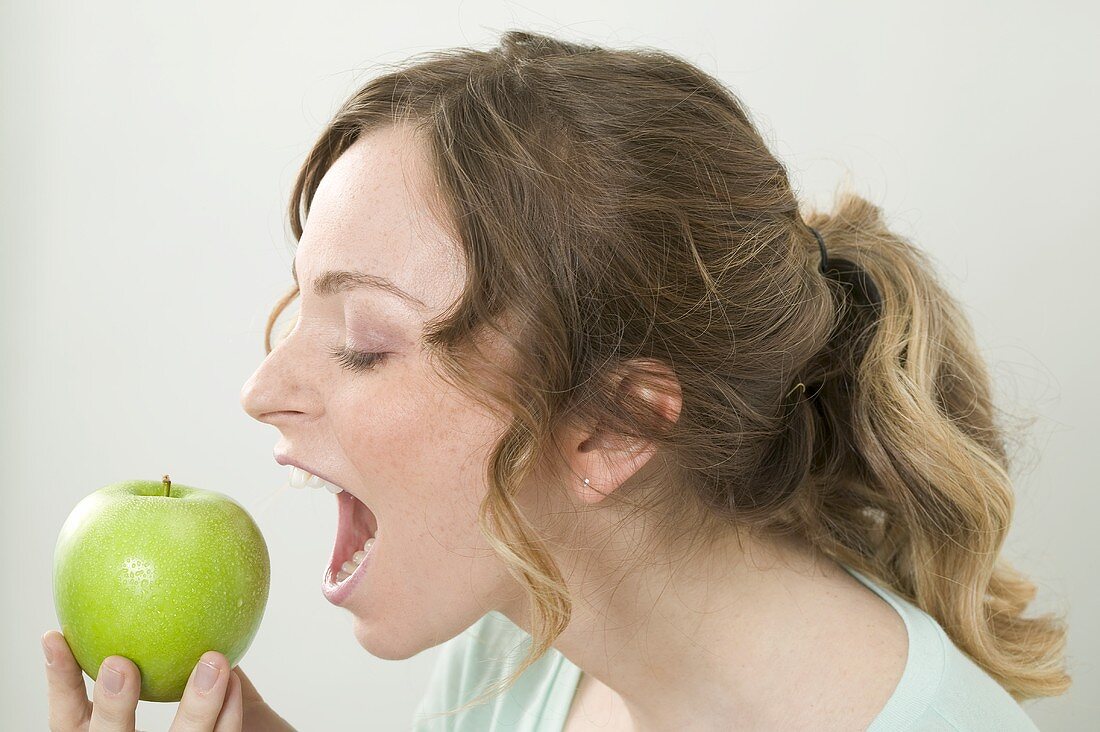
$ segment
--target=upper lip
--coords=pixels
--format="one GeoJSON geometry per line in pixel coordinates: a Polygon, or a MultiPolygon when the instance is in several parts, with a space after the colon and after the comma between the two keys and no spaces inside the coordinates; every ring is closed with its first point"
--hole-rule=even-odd
{"type": "Polygon", "coordinates": [[[275,461],[281,465],[289,465],[294,466],[321,479],[334,486],[347,490],[344,486],[333,480],[327,476],[284,454],[275,454],[275,461]]]}

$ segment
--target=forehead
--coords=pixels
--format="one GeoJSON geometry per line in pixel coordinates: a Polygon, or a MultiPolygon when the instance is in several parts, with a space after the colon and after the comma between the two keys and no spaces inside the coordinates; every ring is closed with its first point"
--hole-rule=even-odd
{"type": "Polygon", "coordinates": [[[320,272],[336,269],[355,270],[385,277],[428,304],[430,313],[442,312],[458,297],[465,274],[458,244],[435,217],[430,205],[435,180],[423,144],[405,127],[391,125],[364,135],[345,151],[325,173],[312,200],[294,263],[303,292],[320,272]]]}

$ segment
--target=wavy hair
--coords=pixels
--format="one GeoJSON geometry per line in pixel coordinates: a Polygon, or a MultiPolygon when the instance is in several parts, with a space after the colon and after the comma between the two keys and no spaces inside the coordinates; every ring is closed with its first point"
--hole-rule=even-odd
{"type": "MultiPolygon", "coordinates": [[[[512,29],[489,51],[458,47],[417,56],[368,81],[341,106],[309,152],[297,177],[289,207],[290,226],[299,241],[315,191],[329,166],[361,135],[386,125],[407,124],[417,132],[432,161],[438,199],[431,203],[462,247],[467,267],[465,290],[452,309],[427,325],[424,340],[449,382],[511,421],[491,456],[478,526],[529,596],[532,644],[515,673],[452,714],[505,689],[550,647],[569,622],[572,604],[564,579],[514,498],[521,482],[554,456],[556,429],[575,422],[650,441],[657,447],[659,489],[637,508],[656,515],[662,536],[727,534],[733,526],[770,535],[797,534],[823,553],[888,587],[930,614],[965,653],[1018,700],[1064,693],[1072,681],[1064,668],[1065,616],[1024,616],[1037,588],[999,556],[1015,510],[1005,414],[994,403],[990,376],[963,310],[941,283],[927,255],[887,227],[879,208],[855,193],[841,191],[831,212],[802,212],[785,168],[770,151],[741,102],[716,79],[668,52],[645,48],[614,50],[512,29]],[[661,390],[674,378],[683,406],[673,422],[646,401],[620,399],[616,377],[624,375],[661,390]],[[506,363],[480,347],[487,328],[509,343],[514,359],[506,363]],[[823,277],[813,226],[826,240],[829,266],[823,277]]],[[[265,348],[280,312],[299,294],[295,287],[277,303],[267,322],[265,348]]]]}

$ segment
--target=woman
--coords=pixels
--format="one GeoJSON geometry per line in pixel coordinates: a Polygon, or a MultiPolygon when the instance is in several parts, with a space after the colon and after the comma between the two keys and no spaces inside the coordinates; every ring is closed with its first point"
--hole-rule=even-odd
{"type": "MultiPolygon", "coordinates": [[[[998,557],[1014,511],[1005,433],[969,323],[920,250],[888,229],[878,208],[854,194],[843,194],[832,213],[802,214],[783,165],[771,154],[739,101],[716,80],[670,53],[583,46],[528,32],[510,31],[496,49],[441,51],[369,82],[342,107],[305,160],[288,211],[297,244],[293,287],[268,319],[265,360],[241,391],[248,414],[280,430],[276,456],[299,485],[312,476],[335,493],[342,518],[323,592],[354,616],[358,644],[380,658],[403,659],[443,643],[440,660],[414,718],[415,729],[526,730],[1035,729],[1018,701],[1066,692],[1064,622],[1055,616],[1023,617],[1036,588],[998,557]],[[274,351],[269,336],[280,313],[300,293],[300,315],[274,351]]],[[[215,683],[208,695],[190,689],[179,710],[197,729],[267,729],[283,723],[214,651],[215,683]]],[[[64,644],[51,632],[52,669],[51,712],[64,722],[94,717],[102,702],[132,730],[137,672],[122,657],[123,701],[99,691],[89,707],[64,644]]]]}

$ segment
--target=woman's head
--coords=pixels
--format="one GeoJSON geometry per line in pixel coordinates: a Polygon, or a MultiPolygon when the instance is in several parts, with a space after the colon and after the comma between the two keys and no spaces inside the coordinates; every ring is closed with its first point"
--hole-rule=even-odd
{"type": "Polygon", "coordinates": [[[400,659],[452,636],[489,609],[525,603],[535,642],[519,674],[568,623],[572,599],[554,549],[629,525],[644,528],[637,562],[653,548],[701,551],[733,533],[796,538],[893,587],[928,610],[1011,691],[1034,695],[1064,684],[1064,675],[1027,669],[1037,654],[1054,654],[1060,634],[1048,621],[1018,618],[1027,589],[996,558],[1013,510],[1007,463],[985,373],[963,317],[918,251],[886,228],[876,207],[847,194],[832,214],[803,214],[789,180],[738,100],[716,80],[672,54],[650,50],[614,51],[512,30],[493,51],[441,51],[371,80],[342,106],[304,162],[290,205],[302,302],[295,328],[271,351],[270,329],[298,287],[278,304],[268,323],[268,357],[242,394],[248,412],[281,428],[284,450],[314,464],[375,509],[379,539],[369,595],[356,600],[360,642],[378,656],[400,659]],[[420,311],[374,289],[322,298],[309,289],[323,270],[352,269],[389,278],[425,303],[420,311]],[[369,372],[344,371],[328,351],[343,347],[390,353],[369,372]],[[832,269],[823,277],[811,225],[825,236],[832,269]],[[385,617],[386,633],[372,634],[371,621],[385,617]],[[984,620],[982,604],[1002,611],[984,620]]]}

